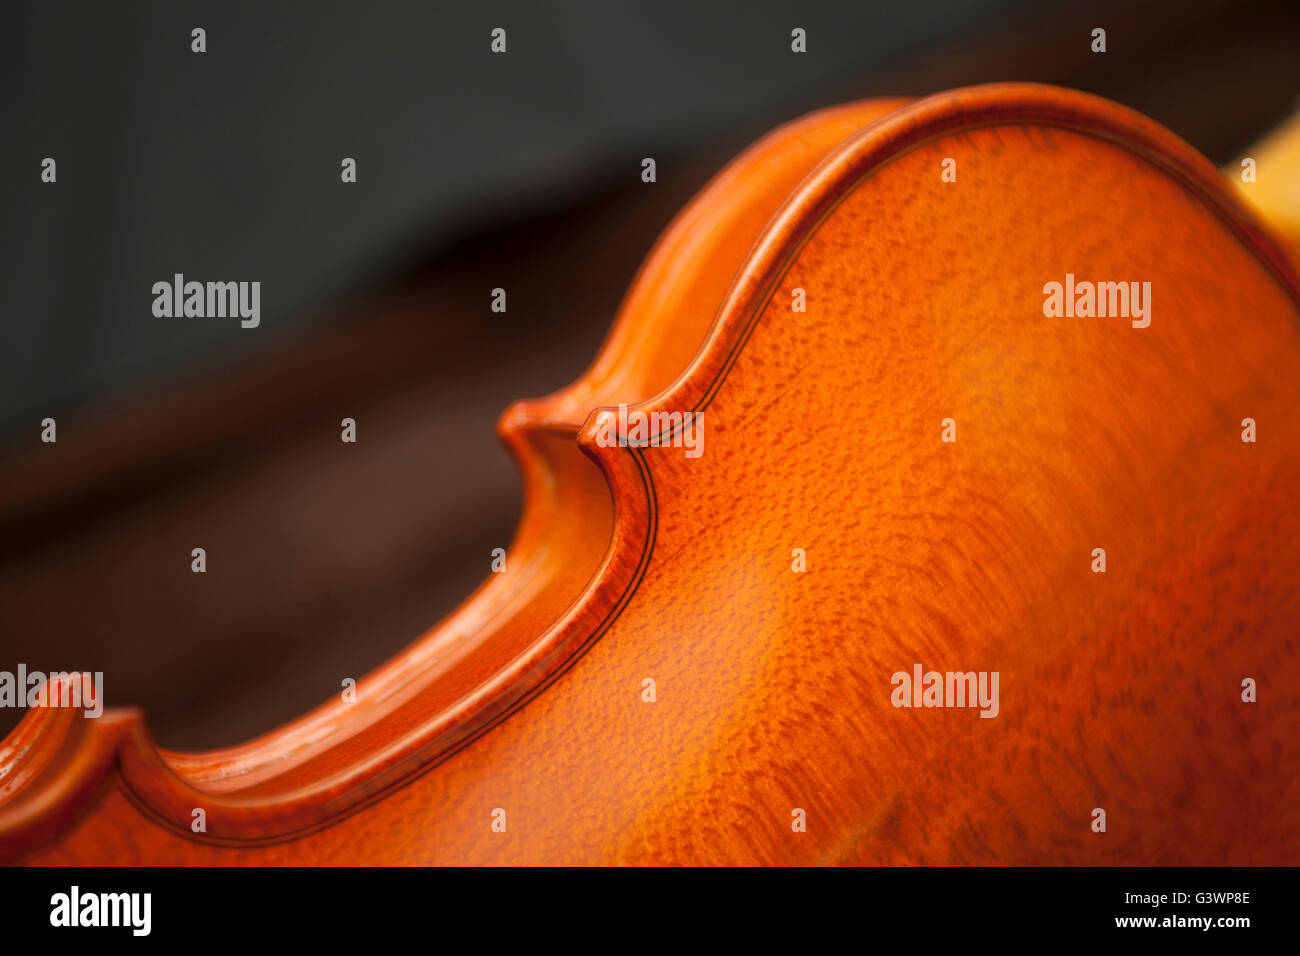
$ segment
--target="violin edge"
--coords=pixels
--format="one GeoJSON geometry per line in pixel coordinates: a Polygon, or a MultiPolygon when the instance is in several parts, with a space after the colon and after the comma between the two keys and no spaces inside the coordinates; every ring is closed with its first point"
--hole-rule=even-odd
{"type": "MultiPolygon", "coordinates": [[[[1300,276],[1284,242],[1255,211],[1242,202],[1218,168],[1174,132],[1139,112],[1094,94],[1043,84],[1011,82],[966,87],[921,98],[885,117],[834,151],[794,192],[755,245],[696,358],[668,388],[634,408],[648,415],[688,409],[698,414],[708,406],[788,267],[824,218],[874,171],[925,143],[971,129],[992,125],[1050,125],[1096,137],[1128,150],[1156,166],[1196,195],[1263,263],[1300,306],[1300,276]]],[[[596,446],[599,416],[612,410],[607,407],[592,410],[579,436],[579,441],[596,446]]]]}
{"type": "MultiPolygon", "coordinates": [[[[30,745],[11,754],[3,769],[28,774],[0,805],[0,858],[16,860],[69,827],[113,777],[140,809],[192,840],[244,846],[295,839],[372,804],[442,762],[532,697],[521,693],[514,701],[497,695],[491,715],[486,695],[472,695],[458,722],[443,712],[342,779],[267,798],[241,799],[236,792],[217,794],[195,788],[178,774],[167,753],[153,745],[139,710],[112,710],[90,724],[50,709],[33,712],[16,729],[30,745]],[[210,832],[192,835],[187,824],[196,799],[219,812],[209,815],[210,832]],[[35,771],[21,764],[38,756],[46,762],[35,771]]],[[[1300,303],[1300,283],[1281,244],[1230,192],[1217,170],[1188,144],[1152,120],[1100,97],[1036,84],[990,84],[927,97],[891,113],[834,150],[794,192],[761,235],[737,276],[696,356],[665,389],[635,406],[646,411],[707,407],[780,277],[782,268],[837,199],[874,168],[934,137],[991,122],[1056,124],[1101,136],[1138,153],[1193,188],[1260,257],[1300,303]]],[[[608,406],[596,406],[575,433],[578,444],[605,474],[614,501],[615,525],[607,557],[577,603],[547,634],[548,666],[558,678],[599,635],[580,641],[592,601],[606,585],[605,570],[616,566],[632,583],[653,545],[653,477],[636,449],[603,448],[596,440],[595,417],[608,406]],[[648,533],[650,542],[635,565],[628,566],[636,527],[648,533]]],[[[511,431],[536,425],[566,429],[572,426],[554,420],[559,396],[567,396],[577,383],[544,399],[510,406],[498,427],[509,446],[511,431]]],[[[339,704],[326,705],[258,740],[296,732],[339,713],[339,704]]],[[[410,648],[374,672],[382,680],[412,679],[400,673],[410,648]]],[[[490,579],[415,645],[442,629],[493,584],[490,579]]],[[[505,677],[492,690],[511,686],[505,677]]]]}
{"type": "MultiPolygon", "coordinates": [[[[141,814],[187,838],[215,845],[256,846],[291,840],[360,810],[442,762],[515,710],[508,692],[518,681],[505,669],[448,708],[444,708],[350,771],[303,788],[250,799],[240,797],[250,784],[284,773],[284,759],[307,760],[345,727],[352,734],[378,723],[390,710],[362,716],[335,697],[288,723],[239,745],[188,754],[159,748],[152,740],[144,713],[134,708],[107,710],[93,733],[69,712],[43,709],[30,713],[0,745],[0,780],[8,773],[9,786],[0,789],[0,862],[18,861],[72,826],[106,786],[118,787],[141,814]],[[197,805],[216,811],[204,833],[192,833],[189,813],[197,805]]],[[[644,348],[631,326],[679,321],[653,289],[666,274],[680,280],[680,260],[713,241],[712,230],[739,206],[755,204],[753,180],[761,169],[774,211],[795,183],[844,137],[909,101],[878,98],[823,108],[783,123],[749,146],[714,175],[678,213],[659,236],[632,281],[604,342],[586,371],[572,383],[544,397],[513,402],[498,419],[497,433],[519,466],[526,487],[523,513],[508,553],[513,563],[535,549],[527,540],[530,517],[547,507],[533,493],[556,482],[555,473],[529,441],[545,431],[568,438],[576,454],[616,475],[635,462],[630,459],[602,461],[575,441],[584,416],[573,410],[601,392],[610,395],[624,385],[613,371],[644,348]],[[771,184],[774,157],[785,163],[785,183],[771,184]]],[[[436,646],[482,606],[511,600],[509,578],[492,574],[441,621],[363,679],[376,698],[391,701],[409,687],[428,684],[426,664],[436,646]]],[[[584,598],[608,588],[617,534],[644,529],[653,507],[653,492],[644,487],[633,495],[651,506],[624,503],[627,519],[611,533],[610,545],[579,599],[529,646],[532,652],[551,651],[541,683],[522,696],[520,705],[569,667],[599,633],[574,648],[560,636],[584,617],[584,598]]],[[[621,479],[605,477],[610,491],[621,479]]],[[[640,549],[642,569],[649,544],[640,549]]]]}

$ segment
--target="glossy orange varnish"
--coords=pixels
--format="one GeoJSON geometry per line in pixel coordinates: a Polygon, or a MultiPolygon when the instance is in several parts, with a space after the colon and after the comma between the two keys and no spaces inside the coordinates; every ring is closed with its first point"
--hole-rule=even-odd
{"type": "Polygon", "coordinates": [[[296,726],[222,755],[156,755],[133,713],[91,722],[33,713],[0,750],[13,782],[0,795],[0,855],[36,863],[1283,863],[1296,861],[1297,663],[1292,636],[1300,608],[1295,507],[1300,350],[1296,281],[1283,255],[1188,147],[1144,119],[1092,97],[1027,85],[961,91],[886,111],[830,114],[818,147],[773,169],[761,143],[690,206],[644,267],[601,357],[580,383],[545,400],[517,405],[502,422],[508,442],[544,429],[551,437],[517,449],[529,480],[529,510],[512,554],[536,578],[491,582],[436,631],[375,677],[374,687],[401,687],[400,664],[416,666],[404,703],[360,717],[330,706],[296,726]],[[596,446],[594,407],[641,400],[645,409],[705,411],[705,454],[596,446]],[[967,709],[894,709],[889,675],[919,662],[928,670],[998,670],[1001,714],[990,721],[967,709]],[[1135,330],[1126,319],[1043,317],[1043,283],[1081,279],[1152,282],[1152,325],[1135,330]],[[457,620],[490,621],[446,670],[427,665],[457,620]],[[188,833],[190,806],[208,807],[209,834],[188,833]],[[1240,680],[1259,680],[1260,703],[1241,703],[1240,680]],[[1259,422],[1259,443],[1241,443],[1242,417],[1259,422]],[[942,158],[958,159],[957,183],[939,181],[942,158]],[[1107,574],[1090,572],[1092,548],[1107,549],[1107,574]],[[940,421],[956,419],[958,442],[940,443],[940,421]],[[1106,808],[1108,832],[1090,831],[1092,808],[1106,808]],[[791,549],[807,550],[807,573],[791,572],[791,549]],[[807,291],[808,312],[789,310],[794,287],[807,291]],[[807,833],[791,832],[792,809],[807,811],[807,833]],[[493,809],[506,809],[507,833],[491,832],[493,809]],[[645,677],[657,682],[656,703],[639,699],[645,677]],[[328,750],[309,742],[325,726],[328,750]],[[827,160],[797,187],[816,156],[827,160]]]}

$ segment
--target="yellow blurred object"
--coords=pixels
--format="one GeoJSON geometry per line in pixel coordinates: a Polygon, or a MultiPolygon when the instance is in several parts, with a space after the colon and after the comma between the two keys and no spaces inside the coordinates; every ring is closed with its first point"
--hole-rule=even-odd
{"type": "Polygon", "coordinates": [[[1300,263],[1300,113],[1297,113],[1245,152],[1225,171],[1241,198],[1269,224],[1286,243],[1293,257],[1300,263]]]}

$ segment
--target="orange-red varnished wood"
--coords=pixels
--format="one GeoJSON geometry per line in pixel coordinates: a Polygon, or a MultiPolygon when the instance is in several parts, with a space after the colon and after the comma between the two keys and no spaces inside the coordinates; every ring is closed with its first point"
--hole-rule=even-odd
{"type": "Polygon", "coordinates": [[[1300,436],[1300,289],[1286,257],[1197,155],[1165,130],[1115,105],[1066,90],[1007,85],[827,110],[778,131],[735,161],[683,212],[648,258],[595,365],[569,389],[509,409],[500,428],[525,472],[528,499],[506,569],[400,657],[358,685],[358,704],[333,703],[253,743],[210,754],[158,753],[138,713],[113,710],[96,722],[56,710],[32,712],[0,748],[0,859],[37,863],[1295,863],[1300,668],[1291,634],[1300,613],[1300,519],[1295,512],[1300,436]],[[703,411],[704,453],[598,445],[596,410],[623,402],[648,411],[703,411]],[[924,669],[1000,672],[1000,712],[892,707],[892,673],[924,669]],[[1151,282],[1151,320],[1045,317],[1043,285],[1069,273],[1086,280],[1151,282]],[[1259,703],[1240,700],[1244,677],[1259,681],[1259,703]],[[1107,810],[1107,833],[1091,831],[1093,808],[1107,810]],[[1242,418],[1257,422],[1259,441],[1241,441],[1242,418]],[[193,808],[205,808],[207,832],[190,831],[193,808]],[[956,182],[940,179],[943,159],[956,159],[956,182]],[[1090,569],[1097,548],[1106,548],[1107,572],[1090,569]],[[807,832],[791,830],[793,810],[806,812],[807,832]],[[806,572],[792,571],[793,549],[806,553],[806,572]],[[939,440],[949,417],[958,441],[939,440]]]}

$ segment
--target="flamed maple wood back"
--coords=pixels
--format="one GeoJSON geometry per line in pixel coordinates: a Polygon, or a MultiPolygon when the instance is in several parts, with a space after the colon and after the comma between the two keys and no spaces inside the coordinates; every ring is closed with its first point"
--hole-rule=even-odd
{"type": "Polygon", "coordinates": [[[508,411],[501,429],[525,468],[529,500],[509,568],[397,661],[362,682],[356,710],[330,704],[284,731],[217,755],[158,754],[134,712],[90,721],[54,709],[32,713],[5,743],[0,830],[5,858],[40,863],[1280,863],[1296,859],[1297,698],[1284,690],[1300,679],[1290,628],[1299,614],[1296,496],[1300,289],[1286,257],[1199,156],[1155,123],[1093,97],[1038,86],[1006,85],[817,114],[759,144],[717,179],[667,232],[638,278],[599,360],[574,387],[508,411]],[[897,707],[894,674],[923,670],[998,672],[996,717],[969,707],[897,707]],[[679,447],[610,447],[601,440],[609,406],[627,403],[633,413],[703,413],[701,455],[679,447]],[[1144,316],[1045,315],[1046,283],[1139,282],[1144,316]],[[1245,677],[1271,689],[1253,706],[1240,699],[1245,677]],[[1095,807],[1107,810],[1107,833],[1088,826],[1095,807]],[[205,808],[207,831],[190,830],[193,808],[205,808]],[[1258,441],[1242,441],[1244,418],[1256,422],[1258,441]]]}

